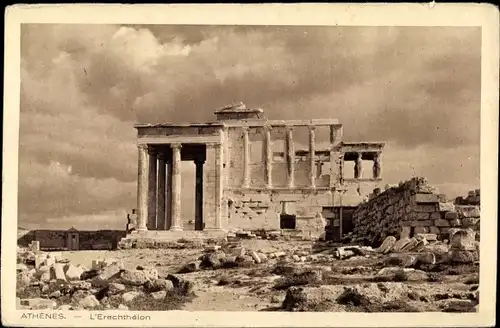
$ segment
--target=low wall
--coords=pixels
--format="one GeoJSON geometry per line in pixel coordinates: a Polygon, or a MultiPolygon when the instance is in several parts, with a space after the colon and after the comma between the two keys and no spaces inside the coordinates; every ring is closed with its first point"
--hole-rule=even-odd
{"type": "Polygon", "coordinates": [[[430,233],[435,234],[441,239],[447,239],[450,228],[464,228],[471,227],[478,231],[479,225],[480,209],[478,205],[457,205],[447,201],[444,195],[437,194],[435,189],[427,183],[425,178],[418,177],[407,181],[397,186],[388,188],[384,191],[371,196],[369,200],[360,204],[353,214],[354,229],[353,234],[353,240],[374,244],[380,243],[386,237],[391,235],[397,238],[411,237],[418,233],[430,233]]]}
{"type": "MultiPolygon", "coordinates": [[[[97,231],[76,231],[79,238],[79,250],[110,249],[114,249],[117,247],[118,241],[126,235],[126,231],[114,230],[99,230],[97,231]]],[[[18,238],[18,245],[27,247],[31,242],[36,240],[40,242],[40,249],[45,250],[65,250],[68,231],[66,230],[33,230],[23,234],[23,235],[18,238]]]]}

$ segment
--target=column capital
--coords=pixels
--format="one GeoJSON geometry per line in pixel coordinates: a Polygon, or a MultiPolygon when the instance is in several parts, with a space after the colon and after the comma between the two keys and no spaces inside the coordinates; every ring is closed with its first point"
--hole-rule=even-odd
{"type": "Polygon", "coordinates": [[[145,151],[148,150],[148,145],[146,144],[137,144],[138,149],[141,150],[145,151]]]}
{"type": "Polygon", "coordinates": [[[171,143],[170,146],[172,149],[180,149],[182,148],[182,144],[180,143],[171,143]]]}
{"type": "Polygon", "coordinates": [[[293,132],[294,131],[294,127],[292,126],[285,126],[285,131],[288,132],[293,132]]]}
{"type": "Polygon", "coordinates": [[[247,126],[242,126],[241,129],[242,132],[248,132],[249,131],[249,127],[247,126]]]}
{"type": "Polygon", "coordinates": [[[317,127],[314,125],[309,125],[308,127],[310,132],[315,131],[317,127]]]}

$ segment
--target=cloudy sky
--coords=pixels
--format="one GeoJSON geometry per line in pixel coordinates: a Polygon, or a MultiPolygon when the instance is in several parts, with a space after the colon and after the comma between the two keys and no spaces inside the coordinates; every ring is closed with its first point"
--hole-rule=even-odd
{"type": "MultiPolygon", "coordinates": [[[[124,229],[126,214],[136,203],[137,154],[133,124],[137,122],[213,121],[213,110],[230,102],[243,101],[247,106],[263,108],[269,119],[338,118],[344,125],[344,139],[351,141],[383,141],[387,143],[383,159],[385,183],[396,183],[416,175],[424,176],[443,193],[453,198],[479,186],[480,86],[480,66],[481,32],[479,28],[366,27],[265,27],[67,25],[23,25],[22,32],[19,209],[19,226],[34,228],[124,229]]],[[[192,168],[185,167],[186,174],[192,174],[192,168]]]]}

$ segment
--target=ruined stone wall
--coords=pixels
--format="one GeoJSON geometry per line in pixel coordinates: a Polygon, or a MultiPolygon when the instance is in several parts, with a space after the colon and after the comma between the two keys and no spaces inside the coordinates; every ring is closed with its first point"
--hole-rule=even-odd
{"type": "MultiPolygon", "coordinates": [[[[227,195],[229,200],[228,213],[228,226],[229,230],[280,230],[280,214],[296,215],[296,225],[295,232],[305,237],[318,238],[323,234],[326,223],[322,217],[323,207],[329,207],[335,201],[330,192],[303,192],[299,191],[275,192],[234,191],[227,195]]],[[[338,194],[336,202],[338,203],[338,194]]]]}
{"type": "Polygon", "coordinates": [[[353,214],[354,226],[354,236],[356,240],[376,243],[391,235],[399,238],[410,237],[418,233],[430,233],[438,235],[438,238],[447,239],[451,228],[473,227],[478,230],[479,224],[479,206],[462,206],[447,202],[444,196],[437,194],[435,189],[427,183],[426,178],[414,178],[394,187],[389,188],[379,194],[375,193],[370,196],[371,199],[361,204],[353,214]]]}
{"type": "MultiPolygon", "coordinates": [[[[99,231],[78,231],[79,239],[79,249],[82,250],[105,249],[115,249],[118,241],[126,235],[126,231],[112,230],[101,230],[99,231]]],[[[40,249],[47,249],[62,250],[66,249],[66,240],[68,231],[64,230],[34,230],[25,234],[20,238],[18,240],[18,245],[23,246],[28,246],[28,244],[35,240],[40,241],[40,249]]]]}

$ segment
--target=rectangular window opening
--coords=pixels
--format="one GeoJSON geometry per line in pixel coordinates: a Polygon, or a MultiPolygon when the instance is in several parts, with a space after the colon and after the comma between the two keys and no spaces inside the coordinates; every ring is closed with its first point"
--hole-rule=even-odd
{"type": "Polygon", "coordinates": [[[280,217],[280,229],[284,229],[295,230],[296,228],[296,217],[295,215],[281,214],[280,217]]]}

